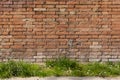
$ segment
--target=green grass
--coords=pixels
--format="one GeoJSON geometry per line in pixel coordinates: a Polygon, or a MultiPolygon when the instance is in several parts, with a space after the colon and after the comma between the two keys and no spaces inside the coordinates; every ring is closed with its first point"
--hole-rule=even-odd
{"type": "Polygon", "coordinates": [[[58,59],[53,60],[49,61],[48,60],[45,64],[47,65],[44,66],[36,64],[23,62],[24,61],[13,61],[3,62],[5,63],[1,62],[0,65],[0,78],[4,78],[17,77],[32,77],[36,76],[40,77],[53,76],[75,76],[79,77],[88,76],[93,76],[106,77],[119,76],[120,74],[120,62],[112,63],[114,62],[108,62],[104,63],[98,62],[88,63],[84,64],[76,62],[76,61],[65,58],[60,58],[58,59]]]}
{"type": "Polygon", "coordinates": [[[40,66],[36,64],[32,64],[23,62],[19,61],[21,62],[9,61],[5,63],[0,63],[0,77],[2,78],[15,77],[25,77],[34,76],[38,75],[38,72],[37,71],[41,70],[40,66]]]}

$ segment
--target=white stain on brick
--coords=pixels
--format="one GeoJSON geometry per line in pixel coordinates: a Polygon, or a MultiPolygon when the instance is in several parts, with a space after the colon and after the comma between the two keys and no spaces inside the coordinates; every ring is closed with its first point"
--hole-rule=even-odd
{"type": "Polygon", "coordinates": [[[93,61],[97,62],[101,60],[100,59],[89,59],[90,62],[95,62],[93,61]]]}
{"type": "Polygon", "coordinates": [[[115,62],[120,61],[120,59],[109,59],[109,61],[115,62]]]}
{"type": "Polygon", "coordinates": [[[59,12],[65,12],[66,9],[64,8],[59,10],[61,11],[59,12]]]}
{"type": "Polygon", "coordinates": [[[44,56],[34,56],[34,58],[38,58],[36,59],[40,58],[41,59],[46,57],[44,56]]]}
{"type": "Polygon", "coordinates": [[[34,11],[46,11],[48,9],[44,8],[34,8],[34,11]]]}
{"type": "Polygon", "coordinates": [[[96,49],[99,48],[97,49],[102,48],[101,44],[100,46],[98,42],[93,42],[93,44],[89,47],[91,48],[96,49]]]}
{"type": "Polygon", "coordinates": [[[75,11],[71,11],[70,14],[73,14],[71,15],[75,14],[75,11]]]}
{"type": "Polygon", "coordinates": [[[34,23],[35,19],[30,18],[26,18],[22,20],[26,22],[27,23],[23,26],[26,27],[35,27],[35,25],[33,25],[33,21],[34,23]]]}

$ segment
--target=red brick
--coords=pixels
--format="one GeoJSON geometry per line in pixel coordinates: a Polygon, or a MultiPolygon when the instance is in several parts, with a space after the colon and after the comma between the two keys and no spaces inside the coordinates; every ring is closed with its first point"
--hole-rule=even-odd
{"type": "Polygon", "coordinates": [[[60,36],[56,35],[49,35],[49,33],[46,37],[46,38],[50,39],[48,38],[55,39],[59,37],[60,36]]]}

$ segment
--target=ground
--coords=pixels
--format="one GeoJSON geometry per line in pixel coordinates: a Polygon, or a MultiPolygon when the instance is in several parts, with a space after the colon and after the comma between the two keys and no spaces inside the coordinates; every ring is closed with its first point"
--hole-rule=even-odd
{"type": "Polygon", "coordinates": [[[98,77],[50,77],[42,78],[36,77],[33,77],[29,78],[16,78],[4,79],[7,80],[120,80],[120,77],[110,77],[106,78],[98,77]]]}

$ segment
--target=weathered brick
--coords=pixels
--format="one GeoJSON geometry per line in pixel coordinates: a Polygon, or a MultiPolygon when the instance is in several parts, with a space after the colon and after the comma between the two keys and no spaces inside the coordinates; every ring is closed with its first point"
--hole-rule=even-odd
{"type": "Polygon", "coordinates": [[[90,62],[96,62],[100,61],[100,59],[96,59],[92,58],[94,59],[89,59],[90,62]]]}
{"type": "Polygon", "coordinates": [[[46,11],[46,8],[34,8],[34,11],[46,11]]]}
{"type": "Polygon", "coordinates": [[[45,3],[48,4],[58,4],[58,2],[56,1],[53,2],[49,1],[45,3]]]}

